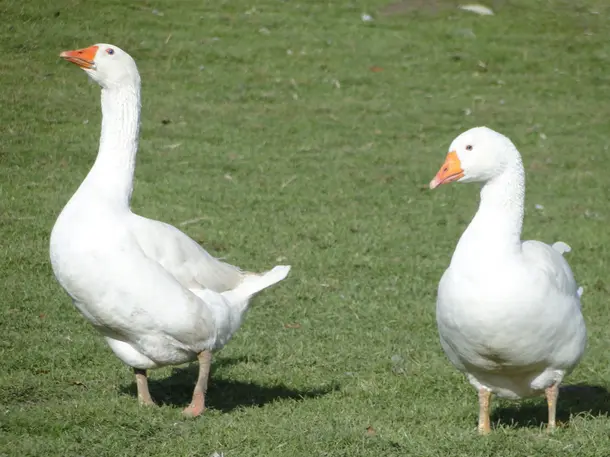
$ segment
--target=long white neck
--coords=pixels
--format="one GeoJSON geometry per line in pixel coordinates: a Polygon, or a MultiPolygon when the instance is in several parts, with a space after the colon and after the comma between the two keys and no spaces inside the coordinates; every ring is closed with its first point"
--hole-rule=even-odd
{"type": "Polygon", "coordinates": [[[460,239],[452,261],[470,260],[477,259],[480,265],[488,265],[497,261],[501,261],[510,255],[518,254],[521,249],[521,233],[524,214],[525,176],[522,161],[516,149],[514,158],[504,171],[484,184],[481,191],[479,208],[474,218],[460,239]]]}
{"type": "Polygon", "coordinates": [[[140,107],[140,84],[138,82],[132,85],[102,89],[101,102],[103,116],[99,149],[95,163],[83,183],[83,187],[116,206],[129,207],[132,190],[136,155],[138,146],[140,107]]]}

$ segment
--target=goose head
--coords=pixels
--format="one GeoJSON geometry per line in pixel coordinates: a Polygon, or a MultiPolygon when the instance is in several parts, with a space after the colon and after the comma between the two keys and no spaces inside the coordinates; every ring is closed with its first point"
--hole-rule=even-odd
{"type": "Polygon", "coordinates": [[[60,57],[75,64],[85,71],[88,75],[104,89],[110,89],[125,86],[139,86],[140,80],[136,64],[133,58],[119,47],[109,44],[99,43],[86,48],[61,52],[60,57]]]}
{"type": "Polygon", "coordinates": [[[503,173],[516,159],[520,160],[515,147],[507,137],[487,127],[477,127],[464,132],[454,139],[450,146],[445,161],[436,175],[429,185],[431,189],[452,182],[487,182],[503,173]]]}

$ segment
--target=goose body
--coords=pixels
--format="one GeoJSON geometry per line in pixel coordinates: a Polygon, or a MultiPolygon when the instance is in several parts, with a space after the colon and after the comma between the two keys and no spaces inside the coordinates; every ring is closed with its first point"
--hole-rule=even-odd
{"type": "Polygon", "coordinates": [[[442,348],[453,365],[466,374],[469,381],[478,391],[481,404],[479,427],[482,433],[489,431],[489,398],[492,393],[511,400],[545,393],[549,402],[549,426],[555,426],[555,406],[559,385],[580,361],[586,347],[586,330],[580,303],[580,291],[563,253],[569,251],[569,246],[562,242],[549,245],[539,241],[521,241],[521,234],[524,211],[525,176],[520,155],[510,139],[492,130],[482,127],[469,130],[456,138],[452,144],[445,163],[431,184],[432,188],[450,181],[483,182],[479,209],[458,243],[451,260],[439,283],[436,308],[437,324],[442,348]]]}
{"type": "Polygon", "coordinates": [[[152,403],[147,387],[145,370],[162,366],[180,364],[199,359],[203,371],[194,392],[193,401],[184,413],[195,416],[202,412],[211,352],[222,348],[240,326],[253,295],[285,278],[290,270],[290,266],[278,266],[263,274],[248,273],[215,258],[185,234],[171,225],[136,215],[129,209],[138,141],[140,102],[140,79],[134,60],[126,53],[113,45],[99,44],[86,49],[62,53],[62,57],[81,66],[102,88],[102,131],[97,159],[86,178],[61,212],[52,230],[50,241],[50,258],[55,277],[79,310],[104,337],[117,357],[135,370],[140,400],[144,403],[152,403]]]}

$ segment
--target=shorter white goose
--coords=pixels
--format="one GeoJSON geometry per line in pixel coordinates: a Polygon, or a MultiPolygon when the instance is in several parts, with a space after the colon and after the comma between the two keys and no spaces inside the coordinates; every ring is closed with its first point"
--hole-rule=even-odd
{"type": "Polygon", "coordinates": [[[490,432],[489,410],[491,394],[514,399],[545,393],[548,404],[548,429],[555,428],[556,406],[560,382],[575,367],[583,355],[586,344],[586,330],[580,304],[580,293],[571,270],[562,253],[570,249],[565,243],[559,242],[551,246],[538,241],[521,241],[524,206],[525,179],[521,156],[512,142],[506,137],[486,127],[479,127],[464,132],[452,142],[445,163],[430,184],[432,189],[449,182],[481,182],[482,186],[479,209],[458,243],[448,268],[443,275],[438,288],[436,315],[441,344],[450,361],[464,374],[479,393],[479,433],[490,432]]]}
{"type": "Polygon", "coordinates": [[[284,279],[290,270],[290,266],[278,266],[263,274],[248,273],[213,257],[188,236],[171,225],[139,216],[130,211],[130,202],[138,141],[140,106],[140,77],[134,60],[117,46],[98,44],[85,49],[63,52],[60,56],[80,67],[101,86],[102,130],[97,158],[86,178],[61,212],[53,228],[50,241],[50,257],[55,276],[80,311],[106,339],[110,347],[123,362],[134,368],[139,399],[142,404],[154,404],[149,392],[146,370],[162,366],[180,364],[199,359],[200,369],[191,404],[183,412],[194,417],[203,413],[212,351],[221,349],[241,325],[251,297],[260,291],[284,279]]]}

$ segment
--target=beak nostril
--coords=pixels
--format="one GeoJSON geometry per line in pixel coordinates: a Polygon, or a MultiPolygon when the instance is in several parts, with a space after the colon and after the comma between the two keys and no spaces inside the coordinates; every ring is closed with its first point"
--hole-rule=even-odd
{"type": "Polygon", "coordinates": [[[447,166],[443,168],[443,172],[447,172],[448,171],[448,167],[447,166]]]}

